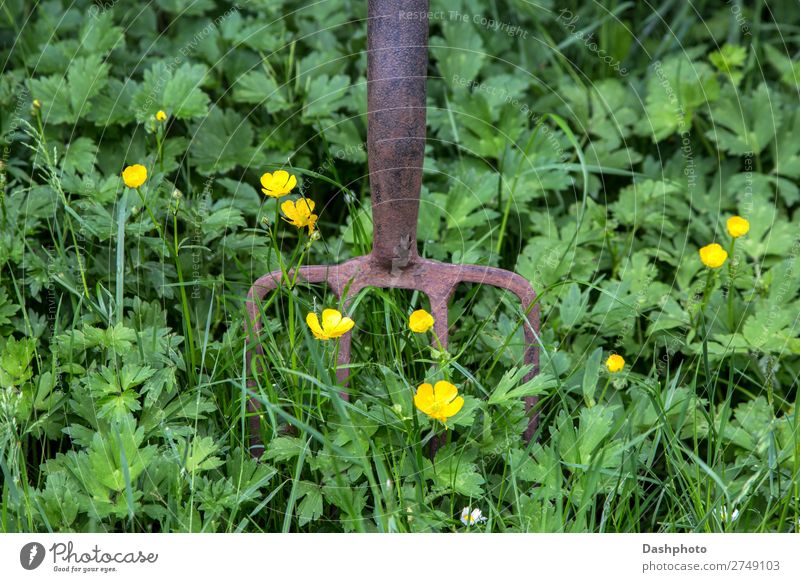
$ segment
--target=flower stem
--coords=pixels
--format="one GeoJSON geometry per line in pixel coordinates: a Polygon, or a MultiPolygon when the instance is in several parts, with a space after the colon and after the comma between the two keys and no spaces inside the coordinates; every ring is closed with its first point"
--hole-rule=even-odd
{"type": "Polygon", "coordinates": [[[734,328],[735,322],[733,301],[734,285],[736,271],[735,264],[736,260],[735,253],[735,245],[736,239],[732,237],[730,248],[730,259],[728,265],[728,271],[729,275],[727,301],[728,313],[728,320],[730,332],[734,334],[734,328]]]}
{"type": "Polygon", "coordinates": [[[599,398],[597,399],[596,403],[598,403],[602,402],[606,392],[610,384],[611,380],[612,377],[609,375],[602,391],[599,398]]]}
{"type": "Polygon", "coordinates": [[[175,264],[179,282],[179,287],[181,298],[182,311],[184,316],[184,331],[188,343],[191,367],[190,378],[196,379],[196,360],[195,347],[192,332],[191,319],[181,266],[179,258],[179,249],[177,235],[177,208],[173,216],[173,246],[170,246],[163,229],[157,220],[146,198],[142,193],[140,188],[135,189],[153,224],[168,253],[173,260],[175,264]]]}
{"type": "Polygon", "coordinates": [[[156,129],[157,154],[159,162],[160,171],[163,173],[164,169],[163,160],[163,134],[162,125],[156,129]]]}
{"type": "Polygon", "coordinates": [[[189,309],[188,302],[179,255],[177,216],[177,207],[175,213],[173,213],[173,236],[174,252],[173,257],[176,267],[179,283],[181,302],[185,323],[185,331],[189,347],[189,352],[192,369],[190,374],[190,378],[195,379],[196,368],[195,351],[191,320],[191,313],[189,309]]]}
{"type": "Polygon", "coordinates": [[[697,326],[707,305],[708,301],[710,297],[710,293],[713,287],[714,270],[709,268],[708,270],[706,282],[700,307],[698,311],[697,318],[694,323],[695,327],[697,326]]]}

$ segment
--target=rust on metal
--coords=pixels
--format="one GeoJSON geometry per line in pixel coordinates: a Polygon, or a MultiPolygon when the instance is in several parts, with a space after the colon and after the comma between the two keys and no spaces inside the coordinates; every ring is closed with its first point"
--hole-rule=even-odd
{"type": "MultiPolygon", "coordinates": [[[[373,221],[373,246],[369,255],[361,256],[337,265],[300,267],[296,274],[308,283],[326,283],[347,309],[351,298],[367,287],[417,290],[428,296],[435,321],[434,329],[443,347],[447,348],[449,333],[447,311],[449,301],[459,283],[489,285],[510,290],[519,298],[527,320],[524,330],[525,344],[524,363],[534,366],[524,380],[532,378],[538,372],[538,351],[535,340],[539,330],[539,310],[534,290],[528,281],[519,275],[503,269],[476,265],[449,264],[420,257],[416,245],[416,238],[425,143],[428,14],[428,0],[368,0],[368,126],[367,149],[373,221]]],[[[246,305],[247,317],[246,371],[248,389],[255,391],[257,384],[251,365],[254,355],[264,353],[257,336],[262,326],[259,305],[267,293],[277,288],[285,278],[279,270],[260,277],[249,291],[246,305]]],[[[251,454],[259,458],[264,450],[259,435],[261,405],[254,396],[249,399],[251,454]]],[[[336,377],[344,390],[348,380],[352,330],[340,338],[336,377]]],[[[524,404],[530,419],[523,436],[528,443],[535,433],[538,417],[534,409],[536,397],[527,397],[524,404]]],[[[349,394],[343,390],[342,397],[347,400],[349,394]]],[[[294,280],[294,273],[290,273],[288,280],[294,280]]]]}

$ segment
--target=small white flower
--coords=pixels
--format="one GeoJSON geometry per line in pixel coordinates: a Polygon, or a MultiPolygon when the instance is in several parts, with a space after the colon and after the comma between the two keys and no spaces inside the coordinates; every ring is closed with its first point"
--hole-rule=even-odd
{"type": "Polygon", "coordinates": [[[466,507],[462,510],[460,519],[463,524],[468,527],[473,525],[482,523],[488,520],[483,516],[481,510],[478,508],[471,509],[470,507],[466,507]]]}
{"type": "Polygon", "coordinates": [[[739,510],[735,508],[729,516],[726,505],[722,505],[719,512],[719,516],[722,522],[729,522],[731,523],[737,520],[739,516],[739,510]]]}

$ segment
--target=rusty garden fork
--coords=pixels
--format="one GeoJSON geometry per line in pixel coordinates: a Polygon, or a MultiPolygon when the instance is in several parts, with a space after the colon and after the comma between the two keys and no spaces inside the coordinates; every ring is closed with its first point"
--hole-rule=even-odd
{"type": "MultiPolygon", "coordinates": [[[[520,298],[527,322],[524,326],[525,349],[524,362],[533,366],[525,381],[537,374],[538,350],[535,344],[539,329],[539,311],[535,293],[529,282],[518,274],[498,268],[475,265],[448,264],[419,257],[416,238],[425,143],[428,19],[428,0],[368,0],[368,126],[367,139],[373,223],[373,245],[371,253],[333,266],[304,266],[289,274],[288,280],[301,279],[310,283],[326,283],[347,308],[350,299],[366,287],[415,289],[427,295],[435,321],[434,330],[443,348],[448,348],[448,303],[459,283],[485,284],[509,290],[520,298]]],[[[247,384],[252,393],[257,385],[251,365],[254,354],[264,355],[258,336],[262,327],[259,303],[267,293],[281,285],[283,273],[276,271],[260,277],[250,289],[247,300],[246,345],[247,384]]],[[[249,398],[251,454],[259,458],[264,450],[259,434],[261,405],[253,396],[249,398]]],[[[340,386],[347,387],[352,331],[340,338],[336,376],[340,386]]],[[[523,436],[528,443],[536,430],[538,415],[534,410],[537,398],[527,397],[524,404],[530,419],[523,436]]],[[[350,395],[343,391],[340,395],[347,401],[350,395]]]]}

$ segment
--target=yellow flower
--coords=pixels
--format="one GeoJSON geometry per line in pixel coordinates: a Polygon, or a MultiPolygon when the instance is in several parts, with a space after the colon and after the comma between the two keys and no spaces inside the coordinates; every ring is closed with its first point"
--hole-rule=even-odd
{"type": "Polygon", "coordinates": [[[136,165],[128,166],[123,170],[122,175],[123,180],[126,186],[130,188],[138,188],[147,180],[147,170],[143,165],[135,164],[136,165]]]}
{"type": "Polygon", "coordinates": [[[162,122],[166,121],[167,117],[168,117],[166,113],[162,110],[159,110],[156,114],[155,116],[157,121],[162,122]]]}
{"type": "Polygon", "coordinates": [[[721,267],[725,262],[729,254],[717,243],[712,243],[699,249],[700,258],[704,265],[713,269],[721,267]]]}
{"type": "Polygon", "coordinates": [[[41,107],[41,101],[38,99],[34,99],[32,103],[34,109],[40,109],[41,107]]]}
{"type": "Polygon", "coordinates": [[[420,333],[426,333],[434,324],[434,319],[431,314],[424,310],[420,309],[413,312],[409,318],[409,327],[413,332],[420,333]]]}
{"type": "Polygon", "coordinates": [[[433,419],[438,420],[444,423],[451,417],[458,413],[464,405],[464,399],[458,395],[457,387],[446,381],[439,381],[433,386],[429,383],[424,383],[419,386],[414,397],[414,405],[421,411],[433,419]]]}
{"type": "Polygon", "coordinates": [[[606,367],[609,372],[614,373],[619,372],[623,369],[625,365],[625,361],[623,357],[617,354],[613,354],[609,356],[606,362],[606,367]]]}
{"type": "Polygon", "coordinates": [[[749,221],[739,216],[732,216],[727,221],[727,230],[730,236],[736,238],[746,235],[750,228],[749,221]]]}
{"type": "Polygon", "coordinates": [[[322,323],[321,327],[318,317],[315,313],[311,312],[307,314],[306,321],[313,334],[317,339],[326,340],[336,338],[348,332],[354,325],[354,321],[348,317],[343,317],[339,311],[332,309],[325,309],[322,313],[322,323]]]}
{"type": "Polygon", "coordinates": [[[315,224],[318,218],[313,212],[315,205],[314,201],[304,198],[297,201],[296,203],[290,200],[286,201],[281,204],[281,209],[286,218],[283,219],[299,228],[308,227],[309,235],[313,232],[315,224]]]}
{"type": "Polygon", "coordinates": [[[283,170],[279,170],[272,173],[264,173],[261,177],[262,192],[266,195],[277,199],[290,193],[297,183],[296,177],[283,170]]]}

